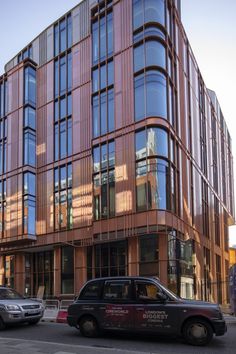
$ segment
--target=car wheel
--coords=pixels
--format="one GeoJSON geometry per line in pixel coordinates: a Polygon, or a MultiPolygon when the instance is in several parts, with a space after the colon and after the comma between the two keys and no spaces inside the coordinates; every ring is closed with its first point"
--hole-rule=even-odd
{"type": "Polygon", "coordinates": [[[0,330],[4,330],[6,327],[6,325],[1,317],[0,318],[0,330]]]}
{"type": "Polygon", "coordinates": [[[93,337],[97,337],[99,334],[99,329],[96,319],[91,316],[85,316],[87,317],[83,317],[79,322],[79,329],[81,333],[83,336],[92,338],[93,337]]]}
{"type": "Polygon", "coordinates": [[[206,345],[212,340],[213,334],[213,330],[211,326],[208,322],[203,319],[201,319],[195,318],[197,319],[192,319],[186,322],[183,328],[183,336],[187,343],[197,346],[202,346],[206,345]]]}
{"type": "Polygon", "coordinates": [[[40,319],[33,319],[35,320],[31,320],[27,323],[30,325],[35,325],[39,323],[40,319]]]}

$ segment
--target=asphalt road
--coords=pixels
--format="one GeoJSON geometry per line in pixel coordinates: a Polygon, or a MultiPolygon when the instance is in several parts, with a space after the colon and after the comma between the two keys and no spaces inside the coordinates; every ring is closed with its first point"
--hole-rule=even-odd
{"type": "Polygon", "coordinates": [[[118,353],[125,354],[138,354],[145,353],[168,354],[178,353],[181,354],[218,354],[216,353],[233,354],[236,352],[236,323],[228,324],[228,331],[226,335],[222,337],[215,337],[210,345],[206,347],[195,347],[184,344],[180,339],[166,338],[159,338],[124,335],[114,335],[108,334],[102,337],[94,339],[83,338],[80,334],[79,331],[64,324],[48,323],[44,322],[34,326],[22,325],[22,326],[10,328],[0,332],[0,354],[79,354],[114,354],[118,353]]]}

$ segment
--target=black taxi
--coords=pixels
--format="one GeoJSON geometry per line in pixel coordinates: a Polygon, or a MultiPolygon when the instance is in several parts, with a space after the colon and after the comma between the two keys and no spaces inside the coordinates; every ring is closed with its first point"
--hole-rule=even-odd
{"type": "Polygon", "coordinates": [[[205,345],[209,343],[214,335],[219,336],[224,335],[227,329],[222,313],[218,305],[212,303],[200,301],[182,299],[171,292],[160,283],[158,279],[149,277],[130,277],[111,277],[95,279],[88,281],[82,288],[78,297],[68,309],[68,315],[67,320],[69,325],[78,328],[83,336],[90,337],[95,337],[105,330],[149,333],[158,334],[163,334],[182,336],[188,344],[197,345],[205,345]]]}

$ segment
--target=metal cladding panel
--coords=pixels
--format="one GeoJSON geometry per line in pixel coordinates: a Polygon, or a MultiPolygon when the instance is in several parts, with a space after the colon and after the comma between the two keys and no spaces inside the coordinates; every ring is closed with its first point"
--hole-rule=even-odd
{"type": "Polygon", "coordinates": [[[133,39],[132,37],[133,33],[132,28],[132,0],[121,0],[119,3],[115,4],[113,8],[114,20],[114,34],[115,32],[114,41],[114,54],[118,53],[123,50],[130,47],[133,43],[133,39]]]}
{"type": "Polygon", "coordinates": [[[33,61],[37,63],[38,65],[39,63],[39,54],[40,50],[39,45],[39,37],[35,39],[32,44],[32,45],[33,61]]]}
{"type": "Polygon", "coordinates": [[[77,6],[72,12],[72,27],[73,35],[72,33],[73,40],[73,44],[75,44],[79,42],[80,40],[80,6],[77,6]]]}
{"type": "Polygon", "coordinates": [[[20,69],[19,70],[19,78],[18,82],[19,88],[19,100],[18,102],[20,108],[23,104],[24,96],[24,69],[22,68],[20,69]]]}
{"type": "Polygon", "coordinates": [[[76,7],[72,12],[72,19],[73,39],[73,44],[75,44],[79,42],[89,35],[90,33],[90,10],[89,3],[90,2],[86,1],[76,7]]]}
{"type": "Polygon", "coordinates": [[[115,124],[116,130],[129,125],[134,122],[134,110],[133,77],[133,52],[131,48],[114,57],[116,58],[114,59],[115,77],[115,83],[114,87],[115,97],[115,124]]]}
{"type": "Polygon", "coordinates": [[[86,37],[90,34],[90,14],[89,3],[88,1],[84,1],[80,6],[79,19],[80,17],[80,37],[79,39],[80,41],[86,37]]]}
{"type": "Polygon", "coordinates": [[[47,61],[47,31],[44,31],[39,37],[39,64],[40,66],[46,63],[47,61]]]}
{"type": "Polygon", "coordinates": [[[15,72],[8,76],[8,113],[10,113],[18,108],[19,102],[18,103],[19,93],[19,82],[18,71],[15,71],[15,72]]]}
{"type": "Polygon", "coordinates": [[[53,100],[54,96],[54,63],[55,62],[51,61],[47,64],[47,102],[53,100]]]}
{"type": "Polygon", "coordinates": [[[51,103],[47,105],[47,113],[45,125],[46,125],[46,163],[48,164],[53,162],[54,158],[54,121],[53,116],[54,118],[53,111],[53,102],[51,102],[51,103]]]}
{"type": "Polygon", "coordinates": [[[36,131],[37,137],[37,146],[36,150],[37,158],[37,167],[39,168],[43,166],[47,163],[47,113],[46,106],[45,106],[37,110],[37,133],[36,131]]]}
{"type": "Polygon", "coordinates": [[[86,226],[90,226],[92,223],[92,184],[91,177],[92,173],[91,166],[91,156],[89,156],[73,162],[73,197],[72,201],[73,213],[73,224],[74,228],[86,226]]]}
{"type": "Polygon", "coordinates": [[[80,84],[80,49],[81,49],[79,44],[72,48],[72,73],[73,71],[72,82],[73,88],[75,88],[79,86],[80,84]]]}
{"type": "Polygon", "coordinates": [[[47,31],[47,62],[51,60],[54,56],[54,27],[52,26],[48,28],[47,31]]]}
{"type": "Polygon", "coordinates": [[[39,68],[37,72],[37,107],[38,109],[47,103],[47,66],[43,66],[39,68]]]}

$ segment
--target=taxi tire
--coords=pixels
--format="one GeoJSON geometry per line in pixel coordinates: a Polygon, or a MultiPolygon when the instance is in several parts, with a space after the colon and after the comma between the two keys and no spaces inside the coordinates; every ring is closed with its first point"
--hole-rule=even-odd
{"type": "Polygon", "coordinates": [[[212,340],[213,334],[213,330],[211,326],[206,320],[199,318],[192,318],[185,323],[183,329],[183,336],[186,342],[189,344],[196,346],[204,346],[208,344],[212,340]],[[194,326],[198,326],[202,328],[205,332],[206,334],[204,338],[197,338],[192,335],[191,332],[194,326]]]}
{"type": "Polygon", "coordinates": [[[84,337],[93,338],[98,336],[99,334],[99,329],[98,324],[96,320],[93,316],[83,316],[79,321],[79,328],[80,332],[84,337]]]}
{"type": "Polygon", "coordinates": [[[6,325],[2,318],[0,316],[0,330],[4,330],[6,327],[6,325]]]}

